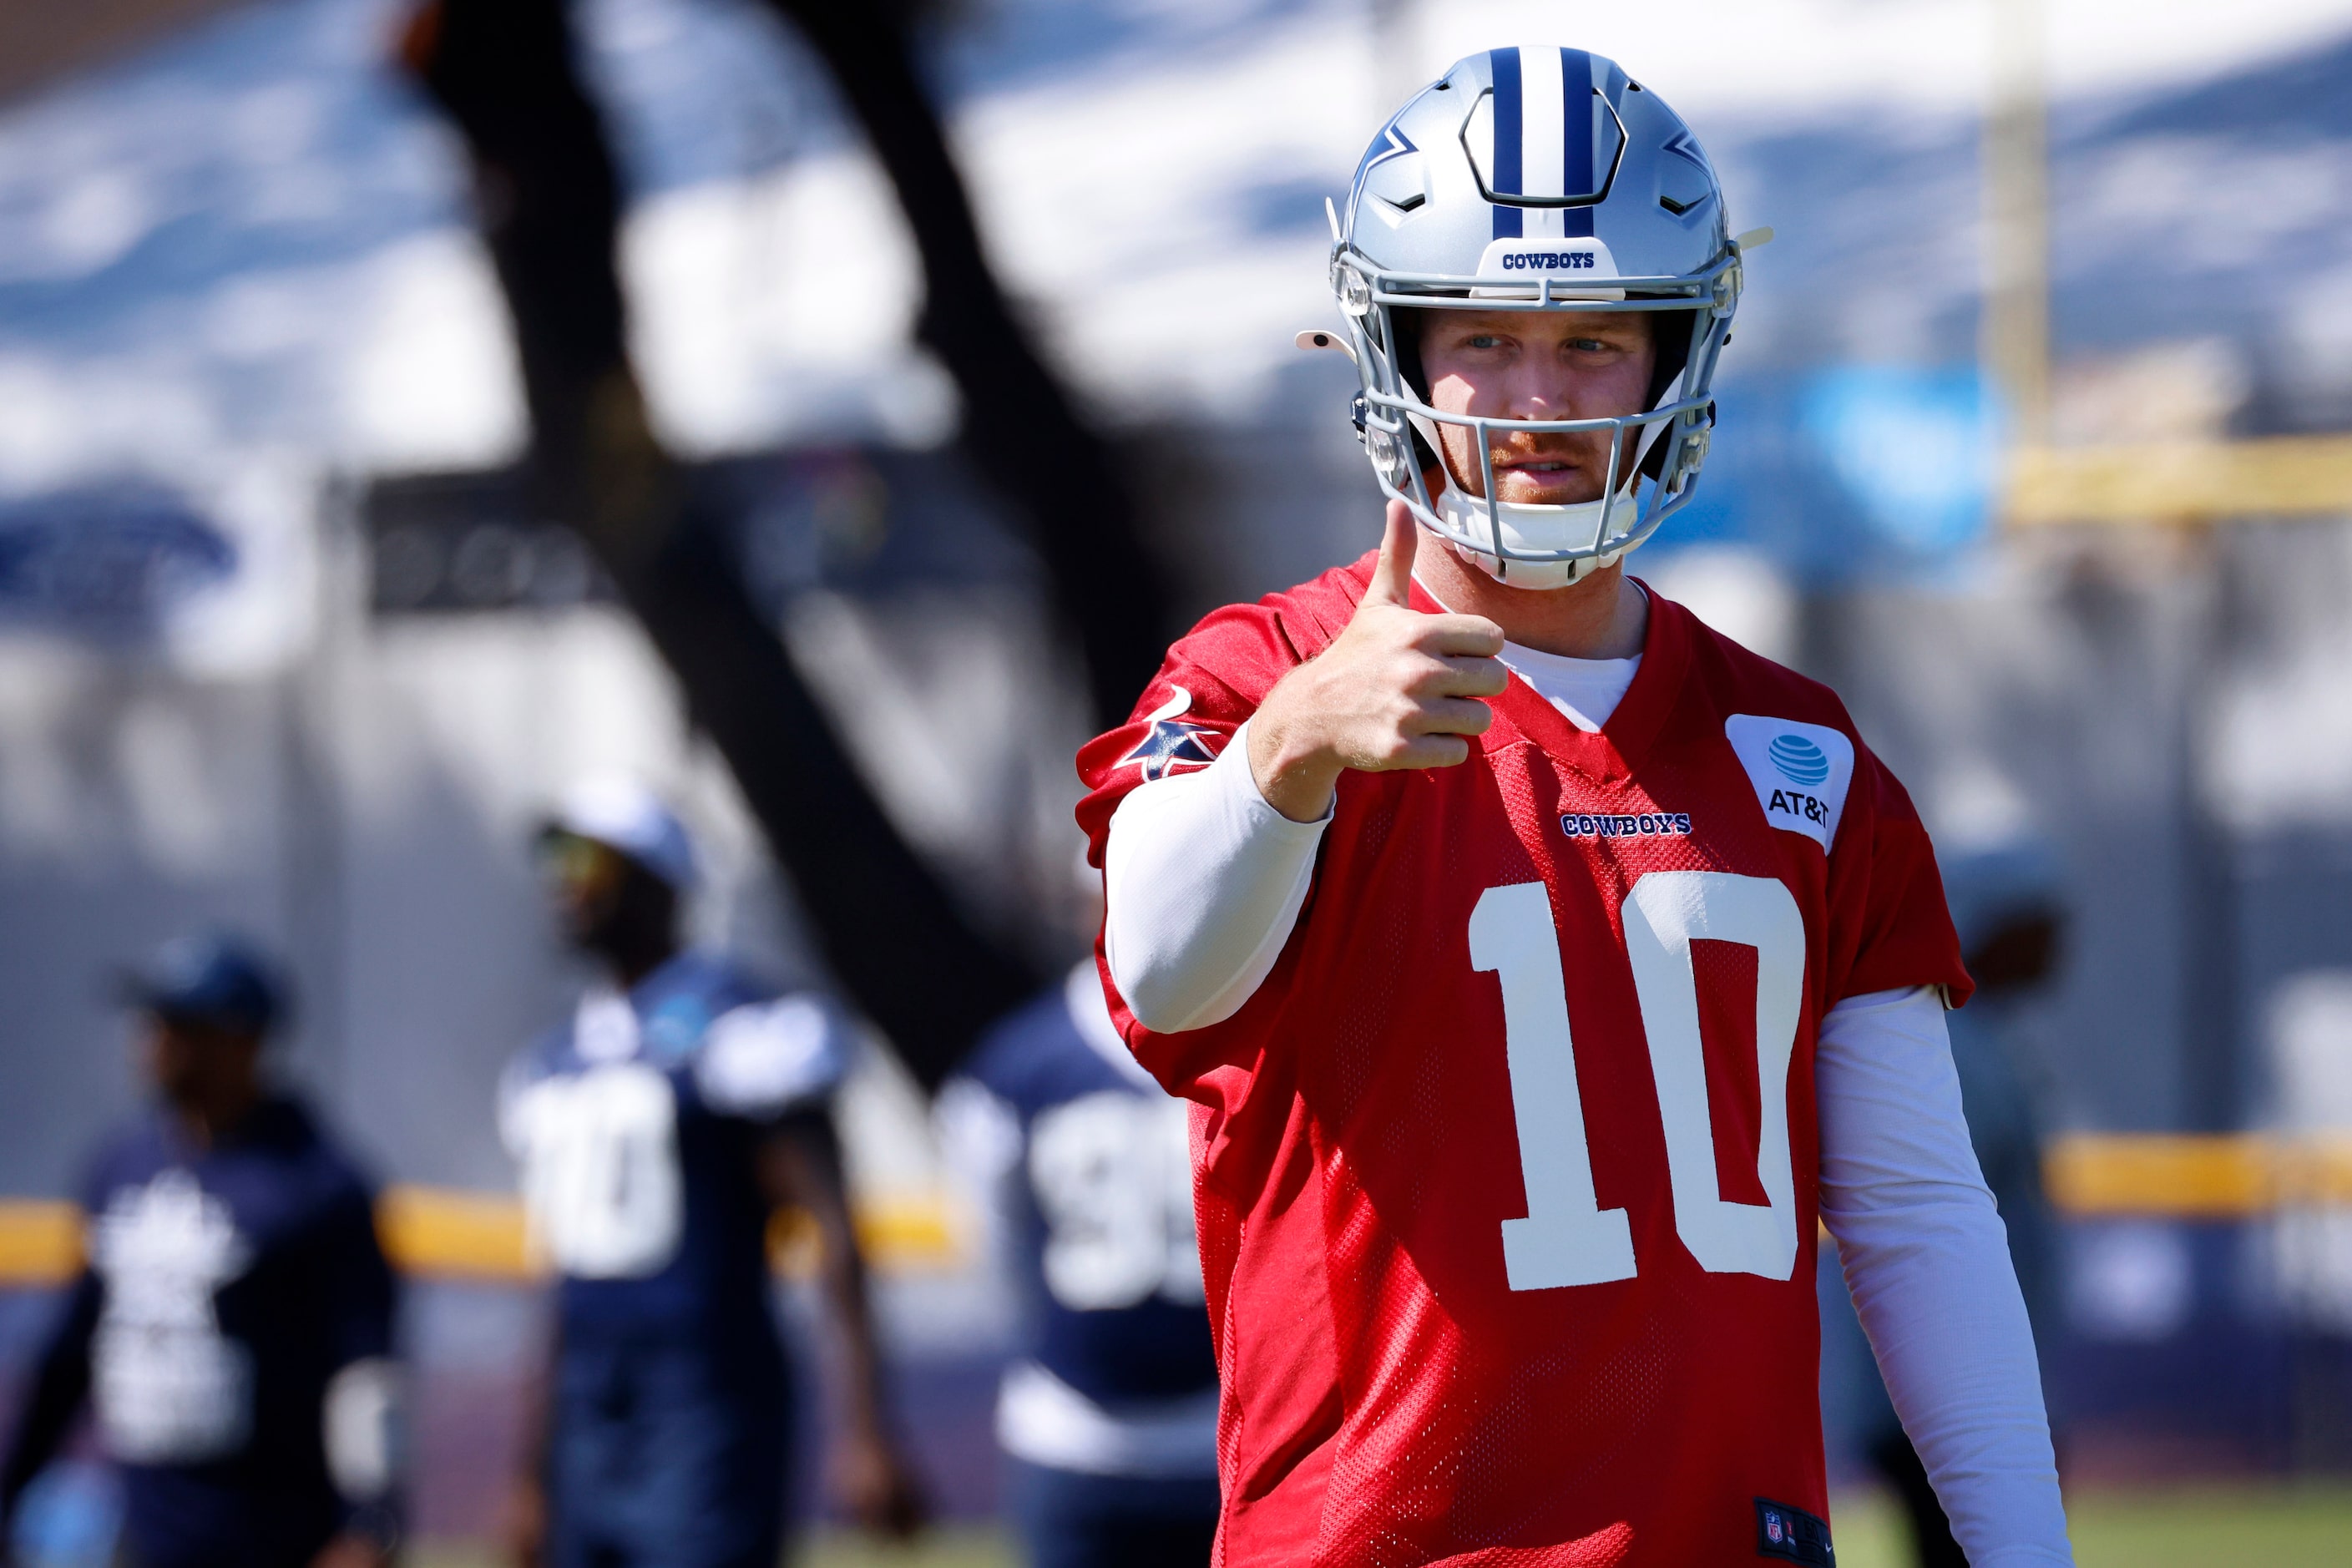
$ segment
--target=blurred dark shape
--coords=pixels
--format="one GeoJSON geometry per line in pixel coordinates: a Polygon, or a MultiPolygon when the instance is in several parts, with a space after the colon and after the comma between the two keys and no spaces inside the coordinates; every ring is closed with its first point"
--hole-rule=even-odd
{"type": "Polygon", "coordinates": [[[1027,518],[1051,574],[1055,606],[1085,650],[1096,721],[1108,729],[1123,722],[1163,658],[1171,633],[1162,578],[1139,542],[1135,501],[1104,442],[1086,426],[1010,310],[982,248],[965,187],[948,150],[940,121],[918,79],[908,39],[894,6],[821,0],[771,0],[825,59],[894,184],[923,262],[927,294],[916,332],[952,374],[962,395],[962,443],[979,472],[1027,518]]]}
{"type": "MultiPolygon", "coordinates": [[[[1093,708],[1101,724],[1121,722],[1160,664],[1170,637],[1163,576],[1140,545],[1135,503],[1109,446],[1085,424],[1009,306],[982,245],[967,192],[916,71],[901,7],[771,0],[826,62],[894,184],[924,266],[926,296],[916,335],[939,356],[961,391],[962,445],[976,471],[1024,518],[1048,566],[1053,603],[1085,654],[1093,708]]],[[[643,420],[639,395],[605,381],[625,361],[623,300],[611,251],[620,197],[603,125],[578,74],[563,0],[434,0],[416,14],[404,47],[408,62],[465,132],[476,157],[482,215],[517,327],[526,389],[542,458],[555,457],[556,430],[578,428],[601,402],[602,439],[643,420]]]]}
{"type": "MultiPolygon", "coordinates": [[[[1038,563],[989,490],[974,482],[961,452],[846,448],[713,458],[679,466],[694,514],[727,520],[738,570],[757,605],[772,623],[783,619],[793,596],[811,588],[874,598],[914,589],[1027,588],[1035,581],[1038,563]]],[[[616,591],[573,530],[543,518],[522,470],[399,475],[371,483],[361,505],[372,558],[371,605],[377,615],[460,613],[610,601],[616,591]]]]}
{"type": "Polygon", "coordinates": [[[2063,925],[2055,911],[2028,910],[1994,930],[1979,947],[1967,953],[1966,965],[1982,993],[1995,994],[2036,985],[2054,973],[2059,960],[2063,925]]]}
{"type": "Polygon", "coordinates": [[[158,636],[168,615],[190,595],[230,580],[239,559],[235,543],[182,497],[156,486],[108,483],[64,490],[0,507],[0,617],[44,626],[64,626],[103,641],[137,643],[158,636]]]}
{"type": "Polygon", "coordinates": [[[534,474],[549,514],[576,528],[683,687],[691,716],[714,740],[803,898],[828,965],[926,1087],[935,1086],[988,1022],[1020,1001],[1034,981],[1008,946],[966,920],[882,810],[744,582],[721,516],[696,493],[654,436],[625,347],[624,306],[614,259],[620,193],[602,125],[580,79],[562,0],[442,0],[417,12],[404,41],[404,59],[464,132],[475,163],[481,221],[513,320],[534,436],[534,474]]]}
{"type": "Polygon", "coordinates": [[[31,1484],[58,1455],[86,1404],[92,1408],[100,1450],[121,1475],[126,1560],[157,1566],[231,1562],[257,1568],[384,1568],[403,1523],[399,1393],[394,1339],[397,1287],[374,1230],[373,1187],[302,1101],[272,1087],[262,1069],[263,1044],[283,1015],[283,994],[267,963],[236,939],[216,936],[176,940],[120,979],[141,1024],[140,1066],[152,1102],[100,1145],[79,1195],[88,1218],[88,1257],[37,1358],[28,1394],[0,1460],[0,1538],[31,1484]]]}

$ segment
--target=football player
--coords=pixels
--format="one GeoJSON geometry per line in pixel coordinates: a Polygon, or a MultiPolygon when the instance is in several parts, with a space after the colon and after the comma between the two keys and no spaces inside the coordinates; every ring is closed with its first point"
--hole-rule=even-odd
{"type": "Polygon", "coordinates": [[[501,1091],[501,1131],[519,1163],[534,1236],[558,1274],[552,1369],[531,1470],[519,1482],[511,1525],[517,1559],[564,1568],[772,1568],[782,1550],[793,1379],[772,1315],[767,1240],[772,1213],[793,1205],[816,1222],[824,1295],[842,1346],[845,1427],[833,1468],[844,1502],[868,1527],[904,1535],[919,1521],[919,1496],[884,1416],[880,1371],[829,1101],[849,1058],[848,1028],[827,1004],[806,992],[778,996],[722,959],[681,947],[679,908],[695,878],[687,831],[660,799],[631,781],[602,778],[572,789],[537,842],[541,864],[566,937],[604,971],[572,1016],[514,1062],[501,1091]]]}
{"type": "Polygon", "coordinates": [[[1333,226],[1339,330],[1309,334],[1353,356],[1363,442],[1390,505],[1379,551],[1286,593],[1214,613],[1175,646],[1128,724],[1081,751],[1082,820],[1108,880],[1102,972],[1123,1037],[1161,1084],[1192,1100],[1200,1237],[1223,1384],[1221,1553],[1224,1563],[1574,1564],[1832,1562],[1817,1386],[1816,1220],[1833,1232],[1894,1397],[1972,1563],[2071,1562],[2025,1311],[1962,1117],[1942,1016],[1969,994],[1927,834],[1832,693],[1738,647],[1624,574],[1623,558],[1694,495],[1744,263],[1714,170],[1689,130],[1650,86],[1594,54],[1547,47],[1475,54],[1420,91],[1374,138],[1333,226]]]}
{"type": "Polygon", "coordinates": [[[0,1470],[0,1521],[58,1449],[86,1400],[93,1408],[100,1447],[123,1478],[123,1562],[132,1568],[382,1568],[397,1539],[399,1381],[394,1358],[394,1280],[374,1233],[372,1188],[299,1100],[268,1086],[262,1070],[263,1044],[283,1011],[279,987],[247,948],[226,938],[190,938],[168,944],[125,986],[140,1019],[141,1065],[155,1104],[102,1148],[84,1193],[88,1262],[37,1365],[30,1397],[0,1470]]]}
{"type": "Polygon", "coordinates": [[[1092,960],[988,1034],[938,1100],[942,1142],[989,1202],[995,1253],[1013,1276],[1024,1307],[1022,1350],[1002,1381],[995,1429],[1009,1462],[1013,1513],[1034,1568],[1205,1568],[1217,1520],[1216,1376],[1194,1235],[1185,1109],[1138,1067],[1113,1026],[1092,960]]]}

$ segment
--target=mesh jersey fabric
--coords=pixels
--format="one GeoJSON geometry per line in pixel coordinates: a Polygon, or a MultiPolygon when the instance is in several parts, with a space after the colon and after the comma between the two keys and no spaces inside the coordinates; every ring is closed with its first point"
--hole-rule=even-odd
{"type": "MultiPolygon", "coordinates": [[[[1233,1017],[1192,1032],[1153,1034],[1112,994],[1113,1015],[1135,1056],[1192,1110],[1197,1219],[1222,1383],[1220,1561],[1335,1563],[1694,1563],[1752,1556],[1759,1497],[1825,1515],[1813,1283],[1818,1141],[1810,1069],[1816,1021],[1842,997],[1924,984],[1969,992],[1926,833],[1901,786],[1864,746],[1833,694],[1738,647],[1654,592],[1639,675],[1599,733],[1582,733],[1515,678],[1466,763],[1453,769],[1346,773],[1307,901],[1272,973],[1233,1017]],[[1624,902],[1642,877],[1694,871],[1782,889],[1801,920],[1802,949],[1785,1092],[1793,1255],[1779,1277],[1704,1268],[1678,1228],[1666,1104],[1625,940],[1624,902]],[[1626,1216],[1633,1277],[1552,1289],[1510,1289],[1502,1226],[1530,1213],[1501,984],[1473,965],[1471,918],[1490,890],[1541,882],[1555,933],[1586,1147],[1596,1205],[1626,1216]],[[1737,714],[1823,727],[1852,745],[1851,781],[1831,844],[1773,826],[1725,726],[1737,714]]],[[[1213,754],[1286,670],[1326,647],[1350,619],[1371,571],[1371,554],[1286,593],[1214,613],[1175,646],[1129,722],[1082,750],[1080,820],[1099,866],[1111,813],[1170,748],[1154,738],[1174,712],[1213,754]]],[[[1703,1107],[1674,1103],[1679,1124],[1705,1116],[1720,1206],[1759,1203],[1764,1117],[1756,1048],[1759,953],[1738,942],[1692,940],[1686,949],[1704,1065],[1703,1107]]]]}

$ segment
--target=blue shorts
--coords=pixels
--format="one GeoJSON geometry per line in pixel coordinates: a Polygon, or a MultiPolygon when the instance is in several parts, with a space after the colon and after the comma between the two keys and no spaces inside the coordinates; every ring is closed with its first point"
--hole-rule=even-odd
{"type": "Polygon", "coordinates": [[[1174,1479],[1126,1478],[1077,1473],[1010,1461],[1009,1477],[1013,1510],[1033,1568],[1207,1568],[1220,1509],[1218,1484],[1213,1478],[1174,1479]]]}
{"type": "Polygon", "coordinates": [[[782,1552],[793,1411],[780,1358],[762,1367],[763,1356],[714,1357],[705,1346],[637,1343],[589,1350],[567,1346],[558,1370],[551,1417],[548,1568],[774,1568],[782,1552]]]}

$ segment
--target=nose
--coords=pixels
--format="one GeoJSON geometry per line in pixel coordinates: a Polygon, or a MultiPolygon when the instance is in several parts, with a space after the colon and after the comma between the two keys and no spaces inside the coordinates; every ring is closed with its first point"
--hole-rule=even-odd
{"type": "Polygon", "coordinates": [[[1567,420],[1580,417],[1573,385],[1549,367],[1538,363],[1526,366],[1514,379],[1509,402],[1511,417],[1534,421],[1567,420]]]}

